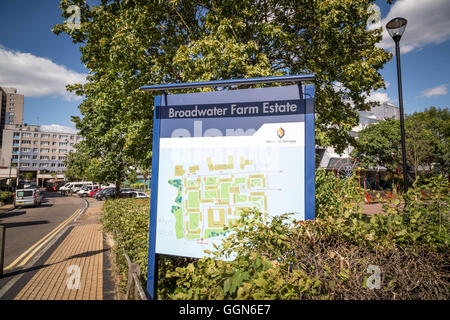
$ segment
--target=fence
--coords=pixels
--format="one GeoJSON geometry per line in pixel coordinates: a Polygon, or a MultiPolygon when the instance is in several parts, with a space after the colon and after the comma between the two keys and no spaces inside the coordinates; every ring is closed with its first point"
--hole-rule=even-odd
{"type": "MultiPolygon", "coordinates": [[[[126,294],[126,300],[149,300],[144,290],[141,285],[140,280],[140,275],[141,269],[139,263],[133,263],[130,258],[126,251],[122,248],[123,253],[127,262],[128,268],[128,276],[126,294]]],[[[115,232],[116,237],[118,240],[118,234],[119,233],[115,232]]]]}

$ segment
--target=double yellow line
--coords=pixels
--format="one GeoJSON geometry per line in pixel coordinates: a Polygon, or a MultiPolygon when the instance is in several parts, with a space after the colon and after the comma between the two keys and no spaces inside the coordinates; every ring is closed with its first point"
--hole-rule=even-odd
{"type": "Polygon", "coordinates": [[[73,219],[80,213],[81,209],[77,209],[69,218],[64,221],[49,233],[41,239],[34,244],[23,253],[14,261],[11,264],[4,268],[5,271],[16,267],[23,267],[36,253],[36,252],[52,239],[56,236],[56,234],[66,226],[73,219]]]}

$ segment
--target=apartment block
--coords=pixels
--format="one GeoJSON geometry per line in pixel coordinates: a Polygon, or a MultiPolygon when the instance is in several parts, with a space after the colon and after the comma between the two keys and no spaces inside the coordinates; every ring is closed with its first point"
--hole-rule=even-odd
{"type": "Polygon", "coordinates": [[[0,100],[1,104],[0,113],[0,149],[2,146],[2,136],[3,130],[7,124],[21,124],[23,121],[24,99],[24,95],[17,93],[17,88],[0,87],[0,100]]]}
{"type": "Polygon", "coordinates": [[[12,164],[13,167],[17,167],[21,172],[28,171],[39,172],[43,171],[52,172],[65,172],[65,168],[64,161],[69,153],[74,151],[74,145],[83,138],[79,135],[71,133],[51,132],[40,131],[40,126],[21,124],[6,124],[3,130],[2,139],[2,150],[0,162],[2,167],[8,167],[12,164]]]}

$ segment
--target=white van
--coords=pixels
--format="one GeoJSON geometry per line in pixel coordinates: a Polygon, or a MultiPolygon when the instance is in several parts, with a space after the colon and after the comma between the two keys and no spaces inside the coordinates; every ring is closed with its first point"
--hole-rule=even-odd
{"type": "Polygon", "coordinates": [[[41,204],[42,200],[42,195],[39,189],[35,188],[29,188],[27,189],[20,189],[16,190],[14,198],[14,208],[17,208],[19,206],[38,206],[41,204]]]}
{"type": "Polygon", "coordinates": [[[91,185],[92,187],[93,183],[94,182],[70,182],[72,183],[67,183],[67,184],[60,188],[60,190],[65,191],[77,192],[84,186],[91,185]]]}

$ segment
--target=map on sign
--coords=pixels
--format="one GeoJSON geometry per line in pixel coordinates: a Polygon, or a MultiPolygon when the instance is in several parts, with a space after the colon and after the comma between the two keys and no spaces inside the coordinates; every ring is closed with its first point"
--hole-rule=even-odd
{"type": "Polygon", "coordinates": [[[203,240],[218,236],[225,235],[224,227],[231,227],[238,221],[240,212],[245,209],[257,208],[260,212],[267,212],[267,197],[266,193],[268,189],[267,180],[269,174],[252,170],[253,161],[241,156],[239,160],[239,167],[235,169],[235,158],[230,154],[226,163],[214,163],[210,157],[206,159],[207,170],[201,170],[199,165],[190,166],[186,168],[182,165],[176,165],[174,169],[174,178],[167,181],[170,185],[177,189],[177,195],[172,206],[171,211],[175,218],[175,233],[177,239],[194,240],[203,240]]]}
{"type": "Polygon", "coordinates": [[[212,250],[214,244],[220,244],[224,236],[231,232],[227,227],[231,227],[237,223],[244,209],[256,209],[270,216],[290,212],[296,214],[298,219],[304,219],[304,199],[301,192],[304,186],[302,168],[299,164],[303,162],[303,140],[301,136],[304,124],[300,122],[263,124],[254,134],[247,136],[170,138],[160,138],[160,164],[158,190],[159,192],[157,226],[158,231],[157,252],[190,257],[203,257],[205,249],[212,250]]]}

